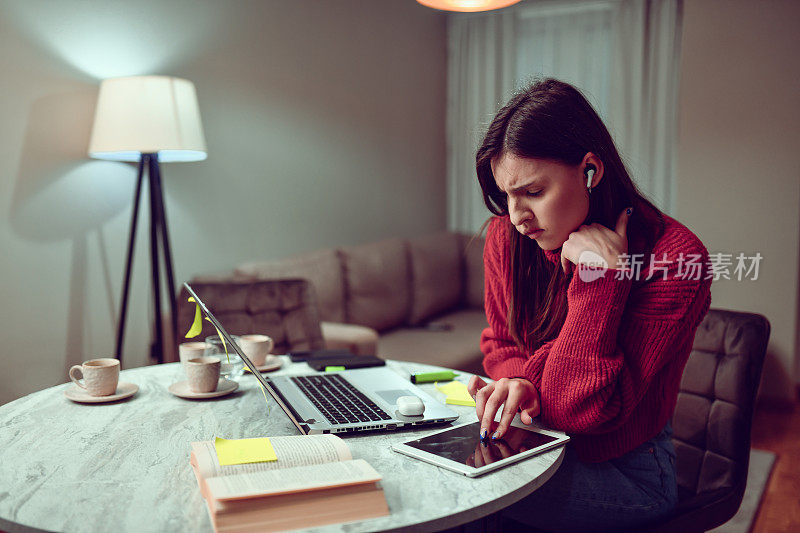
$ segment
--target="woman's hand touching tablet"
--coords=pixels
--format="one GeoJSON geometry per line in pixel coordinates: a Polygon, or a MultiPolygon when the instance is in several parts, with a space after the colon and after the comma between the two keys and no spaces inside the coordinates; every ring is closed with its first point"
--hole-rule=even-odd
{"type": "Polygon", "coordinates": [[[478,376],[473,376],[468,385],[469,392],[476,399],[476,414],[481,423],[480,437],[486,438],[498,411],[503,405],[503,411],[498,427],[492,435],[492,439],[501,438],[507,430],[517,412],[521,412],[521,421],[528,426],[533,423],[533,417],[538,415],[540,410],[539,393],[531,382],[523,378],[502,378],[494,383],[488,384],[478,376]]]}

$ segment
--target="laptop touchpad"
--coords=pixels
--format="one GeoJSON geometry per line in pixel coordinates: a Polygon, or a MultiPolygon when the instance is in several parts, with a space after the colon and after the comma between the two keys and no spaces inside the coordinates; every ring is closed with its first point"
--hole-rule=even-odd
{"type": "Polygon", "coordinates": [[[397,389],[393,390],[373,391],[389,404],[396,405],[398,398],[404,396],[416,396],[412,391],[408,390],[401,390],[397,389]]]}

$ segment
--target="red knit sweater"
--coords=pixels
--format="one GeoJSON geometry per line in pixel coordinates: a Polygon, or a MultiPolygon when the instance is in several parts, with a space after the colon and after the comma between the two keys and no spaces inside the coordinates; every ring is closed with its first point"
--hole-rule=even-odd
{"type": "MultiPolygon", "coordinates": [[[[587,282],[580,278],[579,271],[584,265],[577,266],[566,291],[568,310],[565,322],[556,338],[538,346],[532,353],[519,347],[510,336],[507,322],[508,296],[510,292],[509,231],[515,231],[504,217],[495,217],[489,226],[484,254],[485,274],[485,309],[489,327],[483,331],[480,342],[486,373],[493,379],[524,376],[539,389],[541,400],[541,422],[568,433],[580,459],[587,462],[600,462],[621,456],[657,434],[672,416],[682,372],[691,350],[696,329],[709,309],[711,279],[706,279],[708,272],[708,253],[700,240],[688,228],[666,215],[666,231],[653,248],[654,257],[668,267],[665,280],[663,271],[656,268],[651,280],[650,257],[646,257],[638,279],[615,279],[620,272],[610,268],[602,278],[587,282]],[[702,268],[699,276],[686,270],[691,254],[700,254],[702,268]]],[[[548,260],[560,268],[560,251],[544,251],[548,260]]]]}

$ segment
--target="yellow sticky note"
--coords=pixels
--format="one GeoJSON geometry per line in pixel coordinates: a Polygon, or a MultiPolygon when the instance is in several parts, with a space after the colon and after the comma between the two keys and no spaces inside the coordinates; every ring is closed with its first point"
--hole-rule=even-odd
{"type": "Polygon", "coordinates": [[[271,444],[269,438],[229,439],[215,438],[215,447],[220,465],[228,465],[263,462],[276,461],[277,457],[271,444]]]}
{"type": "MultiPolygon", "coordinates": [[[[196,303],[196,310],[194,320],[190,329],[185,336],[187,338],[193,338],[200,334],[202,330],[202,318],[200,306],[196,303]]],[[[189,296],[188,301],[191,302],[195,302],[195,298],[189,296]]]]}
{"type": "Polygon", "coordinates": [[[471,396],[466,385],[457,381],[451,381],[440,387],[438,382],[434,384],[437,389],[446,395],[446,404],[468,406],[475,406],[475,402],[471,396]]]}

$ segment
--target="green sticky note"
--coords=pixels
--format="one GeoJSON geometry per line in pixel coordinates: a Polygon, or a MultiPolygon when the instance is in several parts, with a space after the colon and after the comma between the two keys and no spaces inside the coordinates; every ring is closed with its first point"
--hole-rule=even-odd
{"type": "Polygon", "coordinates": [[[437,372],[417,373],[412,375],[412,382],[419,384],[440,381],[449,381],[454,379],[458,374],[451,371],[441,371],[437,372]]]}
{"type": "Polygon", "coordinates": [[[345,366],[326,366],[325,368],[325,372],[343,371],[346,369],[345,366]]]}
{"type": "Polygon", "coordinates": [[[434,384],[437,389],[446,395],[445,403],[451,405],[474,406],[476,405],[474,400],[471,396],[466,385],[457,381],[452,381],[444,385],[439,386],[438,382],[434,384]]]}
{"type": "Polygon", "coordinates": [[[227,439],[215,438],[215,446],[217,455],[220,465],[230,465],[263,462],[276,461],[277,457],[271,444],[269,438],[227,439]]]}

